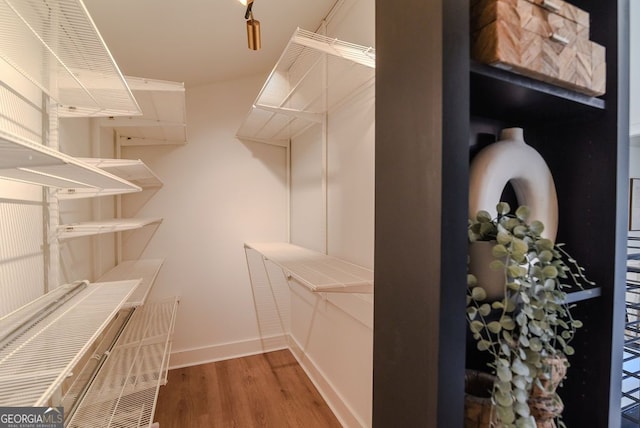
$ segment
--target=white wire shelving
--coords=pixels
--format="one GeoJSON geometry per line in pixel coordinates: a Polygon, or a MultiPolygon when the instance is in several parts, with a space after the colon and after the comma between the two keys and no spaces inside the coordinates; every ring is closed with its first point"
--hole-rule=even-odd
{"type": "Polygon", "coordinates": [[[288,147],[289,140],[302,133],[314,124],[322,123],[324,114],[334,108],[360,90],[373,84],[375,76],[375,52],[374,48],[357,45],[297,28],[288,44],[257,97],[249,113],[236,134],[238,138],[288,147]]]}
{"type": "MultiPolygon", "coordinates": [[[[79,161],[121,178],[141,189],[158,188],[162,187],[163,183],[155,173],[144,164],[142,160],[118,159],[90,158],[77,158],[79,161]]],[[[62,189],[57,192],[57,196],[61,199],[72,199],[123,194],[135,192],[136,190],[101,188],[71,188],[67,189],[62,189]]]]}
{"type": "Polygon", "coordinates": [[[187,144],[186,125],[185,89],[182,83],[126,76],[126,80],[142,110],[142,116],[132,117],[111,117],[100,120],[101,126],[112,128],[116,131],[121,146],[170,145],[187,144]]]}
{"type": "Polygon", "coordinates": [[[373,271],[337,258],[291,244],[278,242],[274,243],[245,243],[245,248],[252,249],[262,254],[263,258],[272,262],[281,268],[287,276],[294,279],[313,292],[365,293],[373,293],[373,271]]]}
{"type": "Polygon", "coordinates": [[[115,267],[107,272],[98,279],[99,282],[106,282],[140,278],[141,282],[134,292],[130,297],[124,307],[136,307],[144,304],[149,294],[162,265],[165,259],[143,259],[137,260],[123,261],[115,267]]]}
{"type": "Polygon", "coordinates": [[[115,175],[40,144],[28,140],[0,129],[0,178],[58,188],[77,188],[93,190],[99,188],[109,188],[127,192],[140,191],[141,188],[115,175]]]}
{"type": "Polygon", "coordinates": [[[49,402],[92,343],[93,343],[137,286],[140,281],[133,280],[114,283],[101,283],[89,284],[85,282],[62,286],[10,314],[0,319],[0,329],[5,335],[0,343],[0,406],[40,406],[57,404],[49,402]]]}
{"type": "Polygon", "coordinates": [[[140,114],[139,106],[81,0],[34,1],[14,0],[2,0],[0,4],[0,57],[40,88],[60,105],[59,116],[111,116],[140,114]]]}
{"type": "Polygon", "coordinates": [[[157,224],[162,222],[162,218],[130,218],[128,219],[119,219],[92,221],[58,225],[57,230],[57,237],[61,240],[80,237],[138,229],[153,224],[157,224]]]}
{"type": "Polygon", "coordinates": [[[160,386],[166,383],[172,334],[175,322],[176,312],[178,303],[177,298],[162,302],[150,302],[141,307],[137,308],[81,402],[78,408],[66,426],[70,428],[100,427],[105,428],[117,427],[122,428],[150,427],[153,421],[158,390],[160,386]]]}

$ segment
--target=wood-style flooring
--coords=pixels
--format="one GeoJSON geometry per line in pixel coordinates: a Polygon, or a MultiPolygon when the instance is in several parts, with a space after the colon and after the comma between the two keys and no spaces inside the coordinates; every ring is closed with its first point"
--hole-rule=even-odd
{"type": "Polygon", "coordinates": [[[160,423],[160,428],[225,428],[229,427],[246,428],[261,427],[290,428],[329,428],[341,426],[312,383],[289,351],[283,350],[263,354],[172,370],[168,373],[168,383],[160,389],[154,420],[160,423]]]}

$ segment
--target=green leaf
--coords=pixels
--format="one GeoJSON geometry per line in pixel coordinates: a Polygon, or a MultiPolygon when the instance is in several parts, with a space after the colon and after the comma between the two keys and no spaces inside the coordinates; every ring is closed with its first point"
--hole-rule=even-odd
{"type": "Polygon", "coordinates": [[[515,414],[511,406],[507,407],[505,407],[498,405],[496,408],[498,419],[500,421],[504,424],[512,424],[515,420],[515,414]]]}
{"type": "Polygon", "coordinates": [[[480,228],[480,234],[483,236],[491,236],[495,234],[495,227],[492,223],[482,222],[480,228]]]}
{"type": "Polygon", "coordinates": [[[535,220],[531,222],[529,226],[530,230],[534,235],[539,236],[544,230],[544,224],[537,220],[535,220]]]}
{"type": "Polygon", "coordinates": [[[520,413],[517,409],[518,404],[526,403],[528,398],[528,394],[526,392],[523,387],[523,389],[517,389],[513,391],[513,393],[514,397],[517,402],[516,405],[516,412],[522,416],[526,416],[525,417],[529,415],[529,411],[528,406],[524,406],[526,407],[526,413],[520,413]]]}
{"type": "Polygon", "coordinates": [[[582,321],[578,320],[573,320],[571,323],[572,327],[577,329],[578,328],[582,328],[583,326],[583,325],[582,321]]]}
{"type": "Polygon", "coordinates": [[[505,307],[504,303],[501,301],[494,301],[491,305],[493,309],[504,309],[505,307]]]}
{"type": "Polygon", "coordinates": [[[470,320],[474,320],[478,312],[478,309],[474,307],[469,307],[466,309],[467,315],[470,320]]]}
{"type": "Polygon", "coordinates": [[[538,240],[537,243],[538,248],[542,251],[543,250],[553,250],[554,245],[552,241],[548,239],[543,238],[538,240]]]}
{"type": "Polygon", "coordinates": [[[522,390],[526,390],[527,388],[527,383],[526,378],[525,376],[521,376],[517,375],[519,376],[513,376],[512,383],[515,387],[522,390]]]}
{"type": "Polygon", "coordinates": [[[545,267],[544,268],[542,271],[545,277],[550,278],[556,278],[558,275],[558,271],[555,266],[550,265],[545,267]]]}
{"type": "Polygon", "coordinates": [[[479,333],[483,330],[484,326],[484,325],[481,321],[475,320],[469,324],[470,331],[473,333],[479,333]]]}
{"type": "Polygon", "coordinates": [[[568,345],[564,348],[563,352],[568,356],[574,355],[575,354],[575,350],[572,346],[568,345]]]}
{"type": "Polygon", "coordinates": [[[508,275],[514,278],[518,278],[522,276],[522,270],[520,266],[514,265],[510,265],[507,269],[508,275]]]}
{"type": "Polygon", "coordinates": [[[505,246],[501,244],[496,244],[492,249],[492,253],[493,257],[497,258],[501,258],[505,257],[508,253],[508,252],[505,246]]]}
{"type": "Polygon", "coordinates": [[[472,274],[467,274],[467,284],[469,288],[472,288],[476,286],[477,284],[477,278],[472,274]]]}
{"type": "Polygon", "coordinates": [[[476,215],[476,220],[481,223],[491,222],[492,218],[490,214],[490,213],[485,210],[480,210],[476,215]]]}
{"type": "Polygon", "coordinates": [[[487,327],[492,333],[497,334],[502,330],[502,327],[500,323],[501,322],[493,321],[489,323],[487,327]]]}
{"type": "Polygon", "coordinates": [[[491,346],[491,342],[486,340],[480,340],[477,344],[477,349],[480,351],[487,351],[491,346]]]}
{"type": "Polygon", "coordinates": [[[537,336],[542,336],[543,332],[543,328],[541,326],[540,322],[536,320],[532,320],[528,325],[529,329],[531,333],[537,336]]]}
{"type": "Polygon", "coordinates": [[[547,291],[553,291],[556,287],[556,281],[553,279],[546,279],[544,283],[544,289],[547,291]]]}
{"type": "Polygon", "coordinates": [[[511,210],[510,206],[508,203],[504,202],[497,203],[496,210],[499,215],[504,215],[508,214],[511,210]]]}
{"type": "Polygon", "coordinates": [[[498,378],[503,382],[511,382],[512,378],[512,373],[511,371],[508,367],[500,366],[497,369],[496,373],[498,378]]]}
{"type": "Polygon", "coordinates": [[[536,352],[540,352],[542,349],[542,343],[539,338],[535,337],[531,339],[529,343],[529,347],[532,351],[536,352]]]}
{"type": "Polygon", "coordinates": [[[518,358],[516,358],[512,363],[511,370],[516,374],[524,376],[529,376],[530,374],[529,368],[518,358]]]}
{"type": "Polygon", "coordinates": [[[536,422],[532,415],[528,417],[519,419],[516,424],[516,428],[536,428],[537,426],[536,422]]]}
{"type": "Polygon", "coordinates": [[[499,390],[497,390],[494,395],[495,395],[495,399],[498,405],[504,407],[508,407],[512,406],[514,401],[512,396],[510,393],[506,393],[499,390]]]}
{"type": "MultiPolygon", "coordinates": [[[[511,348],[510,348],[508,343],[503,343],[505,342],[501,343],[500,348],[501,351],[504,356],[509,357],[511,354],[511,348]]],[[[515,343],[514,344],[515,346],[515,343]]]]}
{"type": "Polygon", "coordinates": [[[491,307],[489,304],[485,303],[479,307],[478,311],[480,314],[480,315],[484,317],[489,315],[491,311],[491,307]]]}
{"type": "Polygon", "coordinates": [[[496,239],[498,243],[502,245],[506,245],[510,243],[512,241],[512,237],[511,234],[506,231],[503,230],[498,232],[496,239]]]}
{"type": "MultiPolygon", "coordinates": [[[[514,282],[508,282],[506,285],[509,290],[516,291],[516,292],[520,290],[520,288],[521,288],[519,284],[514,282]]],[[[508,311],[511,312],[513,311],[508,311]]]]}
{"type": "Polygon", "coordinates": [[[521,223],[520,222],[518,219],[514,218],[510,218],[504,223],[504,227],[508,230],[511,231],[517,226],[521,223]]]}
{"type": "Polygon", "coordinates": [[[507,330],[514,330],[516,326],[515,322],[514,321],[511,317],[507,316],[503,316],[500,321],[501,327],[507,330]]]}
{"type": "Polygon", "coordinates": [[[513,230],[514,237],[515,236],[519,238],[523,238],[525,237],[527,233],[527,229],[526,227],[522,225],[517,225],[513,230]]]}
{"type": "Polygon", "coordinates": [[[518,207],[515,213],[516,217],[522,221],[526,221],[530,215],[530,208],[524,205],[519,207],[518,207]]]}
{"type": "Polygon", "coordinates": [[[485,290],[481,287],[479,286],[472,289],[471,297],[476,301],[481,301],[485,300],[487,296],[485,290]]]}
{"type": "Polygon", "coordinates": [[[491,270],[497,271],[502,270],[505,268],[505,265],[503,261],[501,260],[493,260],[490,264],[489,266],[491,270]]]}
{"type": "MultiPolygon", "coordinates": [[[[504,330],[502,330],[502,335],[505,341],[508,346],[515,346],[515,342],[512,336],[508,331],[504,330]]],[[[506,351],[505,354],[508,354],[506,351]]]]}
{"type": "Polygon", "coordinates": [[[527,243],[521,239],[517,238],[514,238],[511,244],[512,251],[515,252],[525,254],[527,253],[529,248],[528,247],[527,243]]]}

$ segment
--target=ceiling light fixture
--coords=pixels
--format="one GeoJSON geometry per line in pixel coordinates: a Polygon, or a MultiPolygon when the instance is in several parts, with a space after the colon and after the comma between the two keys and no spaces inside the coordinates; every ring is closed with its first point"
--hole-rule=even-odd
{"type": "MultiPolygon", "coordinates": [[[[247,8],[245,14],[247,28],[248,48],[252,50],[259,50],[261,46],[260,21],[254,19],[252,9],[253,4],[254,0],[246,0],[246,4],[247,8]]],[[[241,0],[242,4],[245,2],[241,0]]]]}

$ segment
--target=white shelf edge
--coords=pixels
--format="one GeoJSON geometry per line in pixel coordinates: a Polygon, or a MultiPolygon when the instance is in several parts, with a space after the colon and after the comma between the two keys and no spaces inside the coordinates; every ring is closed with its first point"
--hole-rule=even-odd
{"type": "Polygon", "coordinates": [[[172,336],[175,324],[178,302],[177,297],[164,302],[154,302],[138,308],[123,331],[103,366],[87,391],[67,426],[71,428],[93,426],[111,426],[144,427],[150,426],[153,420],[159,387],[165,382],[172,336]],[[146,336],[151,331],[159,334],[150,342],[146,336]]]}
{"type": "Polygon", "coordinates": [[[168,92],[174,92],[185,93],[185,88],[183,82],[168,81],[164,80],[146,78],[130,76],[124,76],[129,88],[133,91],[145,91],[168,92]]]}
{"type": "Polygon", "coordinates": [[[57,237],[61,240],[107,233],[111,233],[137,229],[153,224],[162,222],[162,218],[147,218],[143,219],[134,218],[130,219],[119,219],[95,221],[81,222],[69,224],[63,224],[58,226],[56,231],[57,237]]]}
{"type": "MultiPolygon", "coordinates": [[[[114,283],[94,283],[87,286],[31,327],[25,330],[8,343],[0,352],[0,383],[3,387],[0,396],[0,406],[45,406],[88,349],[106,327],[140,282],[133,280],[114,283]]],[[[12,326],[19,325],[32,314],[36,313],[31,304],[4,317],[0,321],[12,326]]]]}
{"type": "Polygon", "coordinates": [[[188,141],[184,140],[170,140],[164,139],[144,138],[132,137],[120,136],[119,139],[120,144],[122,147],[143,146],[155,146],[178,145],[186,145],[188,141]]]}
{"type": "Polygon", "coordinates": [[[125,308],[141,306],[146,302],[160,270],[164,262],[164,259],[144,259],[136,260],[124,261],[110,270],[104,273],[97,281],[111,281],[132,279],[141,278],[141,283],[133,293],[123,307],[125,308]]]}
{"type": "Polygon", "coordinates": [[[60,188],[109,188],[132,192],[141,190],[141,188],[121,178],[53,149],[18,136],[0,128],[0,177],[12,180],[45,186],[60,188]]]}
{"type": "Polygon", "coordinates": [[[311,250],[291,244],[283,243],[245,243],[245,247],[256,251],[262,255],[264,259],[272,262],[282,269],[286,276],[294,279],[313,292],[342,293],[357,293],[368,294],[373,293],[373,271],[349,262],[311,250]]]}

